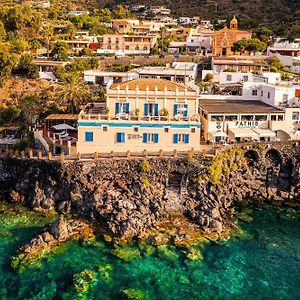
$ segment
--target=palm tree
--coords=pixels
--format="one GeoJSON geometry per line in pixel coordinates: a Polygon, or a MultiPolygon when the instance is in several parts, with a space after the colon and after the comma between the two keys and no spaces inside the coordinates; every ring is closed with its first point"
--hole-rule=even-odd
{"type": "Polygon", "coordinates": [[[48,24],[48,25],[42,28],[41,33],[42,36],[47,49],[47,57],[49,60],[49,58],[51,43],[53,41],[54,37],[54,29],[52,25],[50,24],[48,24]]]}
{"type": "Polygon", "coordinates": [[[58,101],[58,104],[64,107],[68,112],[74,113],[78,111],[80,105],[84,104],[88,97],[89,91],[82,78],[80,74],[76,72],[66,73],[63,77],[62,82],[57,88],[55,93],[55,97],[58,101]]]}

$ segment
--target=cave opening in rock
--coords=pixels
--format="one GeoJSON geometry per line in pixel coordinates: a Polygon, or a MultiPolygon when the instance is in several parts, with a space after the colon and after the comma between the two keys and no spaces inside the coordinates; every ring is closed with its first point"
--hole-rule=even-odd
{"type": "Polygon", "coordinates": [[[169,173],[168,182],[169,187],[180,187],[181,182],[182,178],[182,173],[174,171],[169,173]]]}
{"type": "Polygon", "coordinates": [[[277,166],[281,164],[282,164],[282,160],[281,155],[279,151],[275,149],[270,149],[268,152],[267,150],[266,157],[269,161],[270,162],[274,165],[277,166]]]}
{"type": "Polygon", "coordinates": [[[252,150],[247,150],[249,151],[246,151],[244,155],[246,158],[249,166],[253,166],[255,162],[258,162],[259,158],[258,153],[256,151],[252,150]]]}

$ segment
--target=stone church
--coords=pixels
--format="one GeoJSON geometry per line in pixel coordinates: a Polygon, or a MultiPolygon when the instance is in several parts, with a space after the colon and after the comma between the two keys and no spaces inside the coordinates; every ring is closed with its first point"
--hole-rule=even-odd
{"type": "Polygon", "coordinates": [[[252,35],[252,33],[247,31],[239,30],[238,27],[238,22],[235,16],[234,17],[230,22],[230,26],[229,28],[226,26],[222,29],[218,31],[214,32],[213,37],[212,52],[213,56],[224,56],[233,55],[234,53],[231,48],[232,48],[233,44],[238,41],[244,39],[250,39],[252,35]]]}

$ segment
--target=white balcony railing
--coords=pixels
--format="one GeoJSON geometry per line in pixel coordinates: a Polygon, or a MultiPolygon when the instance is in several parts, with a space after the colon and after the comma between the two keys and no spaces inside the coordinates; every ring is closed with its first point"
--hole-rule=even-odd
{"type": "Polygon", "coordinates": [[[81,121],[111,121],[113,122],[122,121],[126,122],[130,121],[141,122],[153,122],[157,123],[161,122],[168,123],[172,122],[191,123],[200,123],[200,116],[196,115],[194,115],[189,117],[179,116],[181,115],[173,116],[139,116],[128,114],[109,115],[107,114],[89,114],[81,113],[78,120],[81,121]]]}

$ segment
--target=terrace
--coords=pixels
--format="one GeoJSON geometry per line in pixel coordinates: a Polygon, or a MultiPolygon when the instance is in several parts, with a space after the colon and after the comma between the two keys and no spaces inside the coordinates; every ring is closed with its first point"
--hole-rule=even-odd
{"type": "Polygon", "coordinates": [[[94,103],[92,104],[88,104],[80,113],[78,117],[78,121],[100,121],[119,122],[121,121],[126,122],[131,121],[149,123],[149,122],[162,123],[178,122],[179,123],[200,123],[200,119],[199,115],[195,115],[188,117],[177,115],[176,116],[166,115],[152,116],[150,115],[146,116],[142,116],[132,113],[127,113],[129,114],[124,113],[114,114],[105,113],[105,106],[100,103],[94,103]]]}

